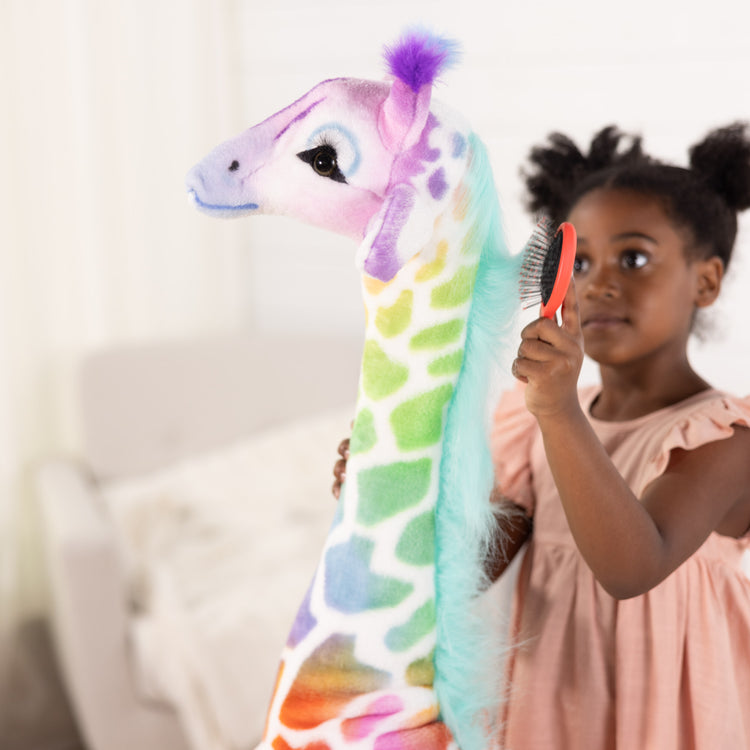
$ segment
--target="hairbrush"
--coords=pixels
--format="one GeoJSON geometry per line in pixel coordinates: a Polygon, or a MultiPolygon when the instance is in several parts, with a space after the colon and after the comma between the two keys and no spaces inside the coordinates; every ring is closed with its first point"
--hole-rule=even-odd
{"type": "Polygon", "coordinates": [[[541,216],[530,238],[524,247],[520,275],[520,295],[524,309],[541,302],[541,316],[553,319],[565,296],[572,276],[576,252],[576,232],[572,224],[564,222],[555,229],[553,222],[546,216],[541,216]]]}

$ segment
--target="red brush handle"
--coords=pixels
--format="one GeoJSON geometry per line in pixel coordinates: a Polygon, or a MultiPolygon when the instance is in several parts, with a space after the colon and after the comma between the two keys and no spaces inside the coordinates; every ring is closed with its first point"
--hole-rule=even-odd
{"type": "Polygon", "coordinates": [[[557,272],[553,288],[547,303],[541,305],[541,315],[549,319],[553,319],[557,311],[561,306],[568,289],[572,275],[575,260],[577,240],[575,228],[568,222],[563,222],[558,229],[558,233],[562,232],[562,243],[557,272]]]}

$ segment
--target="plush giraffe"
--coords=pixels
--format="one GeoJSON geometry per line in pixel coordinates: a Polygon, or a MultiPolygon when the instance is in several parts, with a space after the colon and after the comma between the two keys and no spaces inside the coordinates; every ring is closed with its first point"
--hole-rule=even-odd
{"type": "Polygon", "coordinates": [[[459,114],[431,99],[433,80],[456,57],[454,42],[414,30],[385,52],[392,80],[380,82],[343,78],[324,81],[286,108],[212,151],[188,176],[188,188],[195,206],[217,216],[283,212],[359,240],[356,261],[363,274],[366,333],[346,482],[321,559],[285,646],[261,746],[264,750],[441,749],[485,750],[492,745],[493,717],[497,712],[492,651],[498,641],[475,611],[476,598],[486,583],[482,569],[497,521],[488,501],[493,474],[487,443],[487,401],[493,363],[512,326],[517,303],[518,261],[505,250],[491,169],[482,143],[459,114]]]}

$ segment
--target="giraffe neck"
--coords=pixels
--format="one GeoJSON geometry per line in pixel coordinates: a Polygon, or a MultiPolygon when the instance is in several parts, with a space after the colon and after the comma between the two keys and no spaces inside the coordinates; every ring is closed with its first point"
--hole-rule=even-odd
{"type": "Polygon", "coordinates": [[[427,582],[434,583],[434,514],[438,496],[440,467],[448,406],[454,395],[463,359],[472,290],[478,261],[475,253],[467,252],[467,230],[462,203],[466,198],[463,185],[455,193],[453,210],[441,218],[432,240],[387,284],[363,277],[363,296],[366,313],[366,332],[358,401],[351,441],[343,511],[358,533],[377,533],[381,545],[395,544],[390,569],[412,576],[415,567],[427,582]],[[393,526],[380,538],[378,525],[387,521],[393,526]]]}
{"type": "MultiPolygon", "coordinates": [[[[376,722],[379,734],[419,726],[425,740],[415,746],[448,748],[450,735],[440,720],[441,710],[433,687],[439,652],[435,568],[436,538],[451,532],[438,528],[436,507],[444,491],[443,460],[448,422],[466,423],[464,408],[454,409],[465,375],[464,353],[471,314],[472,298],[484,235],[465,214],[472,197],[463,184],[455,190],[451,210],[437,222],[432,240],[387,284],[364,279],[366,334],[358,399],[345,485],[316,575],[289,637],[271,710],[267,736],[291,731],[311,739],[341,737],[341,732],[372,732],[376,722]]],[[[481,418],[468,429],[481,432],[481,418]]],[[[490,222],[489,230],[499,232],[499,226],[490,222]]]]}

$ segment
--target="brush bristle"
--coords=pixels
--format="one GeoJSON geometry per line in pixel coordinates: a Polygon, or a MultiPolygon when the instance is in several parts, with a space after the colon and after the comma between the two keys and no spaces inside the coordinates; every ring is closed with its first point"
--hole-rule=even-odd
{"type": "Polygon", "coordinates": [[[532,234],[522,251],[523,255],[519,283],[519,293],[524,309],[531,307],[541,302],[546,304],[550,298],[556,278],[562,247],[562,232],[558,231],[549,217],[541,215],[532,234]]]}

